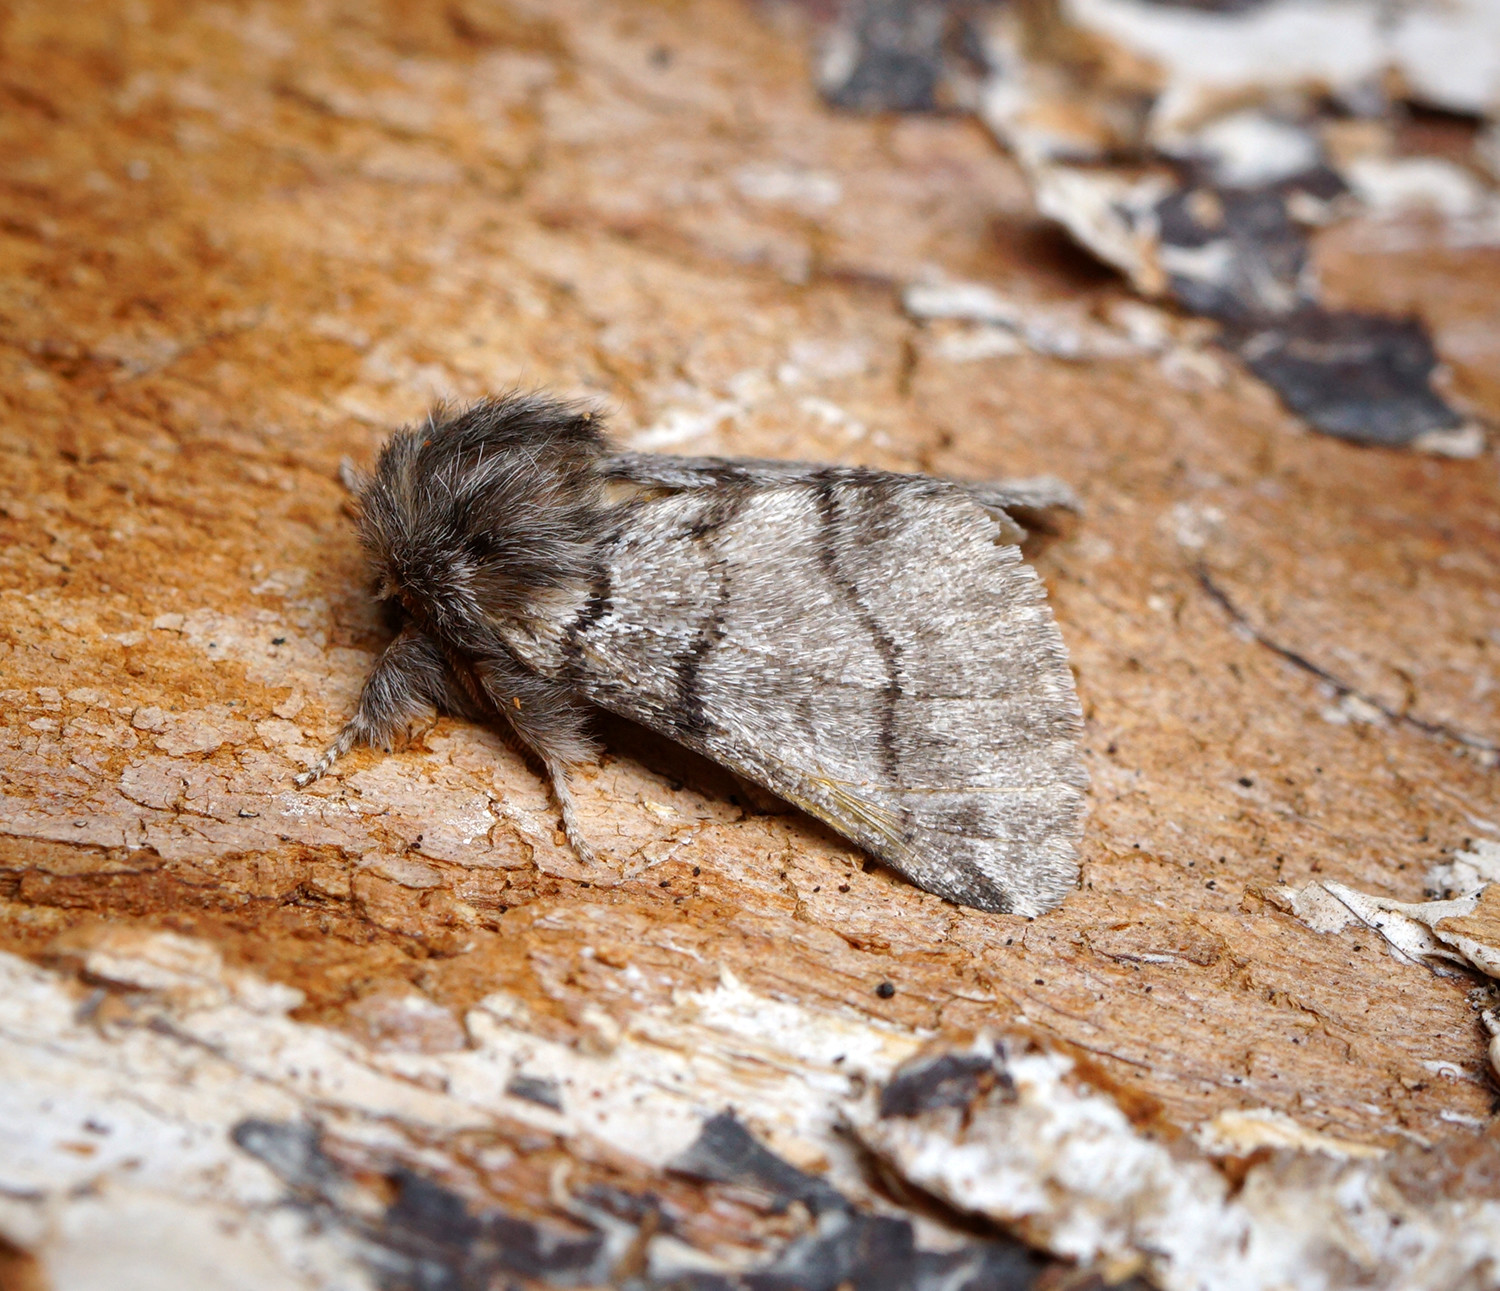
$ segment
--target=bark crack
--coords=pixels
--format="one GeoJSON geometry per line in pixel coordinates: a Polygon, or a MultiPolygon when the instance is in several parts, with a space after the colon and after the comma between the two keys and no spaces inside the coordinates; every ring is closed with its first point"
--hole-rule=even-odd
{"type": "Polygon", "coordinates": [[[1207,595],[1258,644],[1333,688],[1341,696],[1350,695],[1378,711],[1394,724],[1406,726],[1432,737],[1452,741],[1469,748],[1487,752],[1500,751],[1500,743],[1446,724],[1414,716],[1410,712],[1395,709],[1374,696],[1359,689],[1298,652],[1268,636],[1254,625],[1212,577],[1205,566],[1199,564],[1195,570],[1197,580],[1207,595]]]}

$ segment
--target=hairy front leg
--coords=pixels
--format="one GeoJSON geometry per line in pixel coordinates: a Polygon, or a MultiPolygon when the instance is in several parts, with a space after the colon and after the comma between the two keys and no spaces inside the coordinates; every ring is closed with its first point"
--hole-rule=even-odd
{"type": "Polygon", "coordinates": [[[306,787],[326,773],[338,759],[358,744],[386,746],[416,718],[435,706],[449,710],[466,707],[452,681],[442,651],[416,627],[408,624],[386,648],[363,686],[356,711],[331,744],[309,770],[295,778],[297,787],[306,787]]]}
{"type": "Polygon", "coordinates": [[[561,817],[563,832],[580,859],[590,863],[597,858],[582,830],[570,784],[572,768],[595,757],[596,749],[587,733],[588,711],[561,685],[533,674],[510,659],[498,656],[476,664],[475,673],[493,709],[505,715],[519,742],[543,764],[561,817]]]}

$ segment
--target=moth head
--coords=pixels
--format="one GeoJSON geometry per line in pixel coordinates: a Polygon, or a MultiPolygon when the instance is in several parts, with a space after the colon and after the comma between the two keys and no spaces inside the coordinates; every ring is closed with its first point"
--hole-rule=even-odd
{"type": "Polygon", "coordinates": [[[588,581],[602,513],[602,489],[596,466],[608,450],[593,414],[538,395],[511,395],[485,400],[463,410],[439,408],[424,422],[397,433],[384,448],[358,502],[359,531],[372,567],[376,598],[462,648],[483,648],[496,628],[536,619],[556,594],[588,581]]]}

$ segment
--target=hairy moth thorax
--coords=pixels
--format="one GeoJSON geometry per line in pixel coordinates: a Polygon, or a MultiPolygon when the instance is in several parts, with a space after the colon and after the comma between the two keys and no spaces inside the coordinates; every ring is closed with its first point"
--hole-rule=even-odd
{"type": "Polygon", "coordinates": [[[460,412],[440,408],[424,423],[395,435],[385,447],[359,500],[359,533],[372,567],[377,597],[398,603],[413,622],[459,649],[480,651],[494,644],[496,628],[525,627],[548,616],[551,604],[588,584],[605,503],[597,465],[609,450],[592,413],[535,396],[511,395],[484,401],[460,412]]]}

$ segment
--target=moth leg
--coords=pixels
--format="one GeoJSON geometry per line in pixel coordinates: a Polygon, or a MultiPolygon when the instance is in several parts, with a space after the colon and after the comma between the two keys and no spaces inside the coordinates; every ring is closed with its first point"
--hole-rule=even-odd
{"type": "Polygon", "coordinates": [[[553,796],[559,810],[564,835],[581,861],[591,864],[598,860],[597,852],[587,840],[577,815],[576,804],[571,791],[570,781],[571,775],[570,768],[565,764],[544,759],[544,765],[548,775],[553,796]]]}
{"type": "Polygon", "coordinates": [[[404,727],[432,705],[462,711],[465,706],[447,674],[446,662],[437,646],[416,628],[408,624],[387,647],[364,684],[355,713],[316,762],[293,781],[299,788],[308,786],[327,772],[335,762],[358,744],[385,745],[404,727]]]}
{"type": "Polygon", "coordinates": [[[540,761],[548,777],[566,838],[582,861],[593,862],[598,856],[584,834],[570,784],[573,767],[593,759],[597,750],[586,732],[587,712],[562,686],[522,668],[511,659],[497,656],[477,663],[475,672],[486,695],[496,711],[503,713],[519,742],[540,761]]]}

